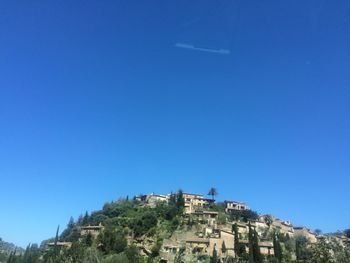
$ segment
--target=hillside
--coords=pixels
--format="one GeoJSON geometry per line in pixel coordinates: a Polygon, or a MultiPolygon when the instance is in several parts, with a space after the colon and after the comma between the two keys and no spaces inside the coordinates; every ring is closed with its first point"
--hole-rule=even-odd
{"type": "MultiPolygon", "coordinates": [[[[190,262],[208,262],[212,263],[227,262],[350,262],[350,245],[349,232],[322,235],[319,230],[314,232],[305,227],[297,227],[288,221],[281,220],[271,215],[261,215],[251,210],[245,203],[233,201],[215,202],[213,198],[205,198],[202,194],[183,193],[180,189],[176,194],[158,195],[154,194],[137,196],[131,200],[127,198],[105,204],[101,210],[80,216],[76,221],[72,218],[61,234],[57,233],[56,237],[45,242],[39,247],[35,244],[28,247],[23,255],[11,258],[9,262],[85,262],[101,262],[105,263],[120,262],[131,263],[140,262],[161,262],[165,263],[190,262]]],[[[216,194],[215,189],[211,189],[212,197],[216,194]]]]}
{"type": "Polygon", "coordinates": [[[18,247],[12,243],[6,242],[0,238],[0,262],[1,262],[5,261],[10,254],[16,251],[16,254],[20,254],[24,252],[24,249],[20,247],[18,247]]]}

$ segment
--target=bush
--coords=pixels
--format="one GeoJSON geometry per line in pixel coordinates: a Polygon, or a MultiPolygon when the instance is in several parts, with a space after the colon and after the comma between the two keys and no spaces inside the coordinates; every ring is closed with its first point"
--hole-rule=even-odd
{"type": "Polygon", "coordinates": [[[152,228],[156,226],[158,221],[157,217],[154,211],[146,211],[145,213],[138,217],[134,219],[133,224],[132,222],[131,228],[133,229],[135,236],[141,236],[145,234],[152,228]]]}
{"type": "Polygon", "coordinates": [[[102,263],[128,263],[130,262],[125,254],[119,254],[115,255],[112,255],[108,256],[102,260],[102,263]]]}
{"type": "Polygon", "coordinates": [[[106,228],[99,236],[98,241],[99,241],[101,245],[100,247],[102,251],[106,254],[113,252],[119,253],[123,252],[127,245],[127,241],[124,235],[125,234],[120,231],[116,231],[115,229],[111,228],[106,228]]]}
{"type": "Polygon", "coordinates": [[[232,210],[230,214],[232,220],[242,220],[246,222],[250,220],[257,220],[259,216],[258,216],[257,212],[250,210],[232,210]]]}

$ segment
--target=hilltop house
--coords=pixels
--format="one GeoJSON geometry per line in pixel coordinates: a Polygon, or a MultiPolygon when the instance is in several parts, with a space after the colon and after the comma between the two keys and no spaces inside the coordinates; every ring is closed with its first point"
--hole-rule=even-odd
{"type": "Polygon", "coordinates": [[[310,243],[316,243],[317,241],[316,235],[309,229],[305,227],[295,227],[293,228],[294,232],[294,235],[295,237],[302,236],[306,238],[310,243]]]}
{"type": "Polygon", "coordinates": [[[99,225],[95,226],[87,225],[89,226],[82,226],[80,232],[81,236],[86,236],[90,234],[94,237],[96,238],[103,230],[104,228],[101,223],[99,225]]]}
{"type": "Polygon", "coordinates": [[[228,214],[229,213],[234,210],[247,210],[248,208],[246,204],[242,202],[234,201],[225,200],[224,202],[225,206],[225,210],[228,214]]]}
{"type": "Polygon", "coordinates": [[[212,199],[208,199],[204,198],[204,195],[200,194],[183,193],[183,195],[185,203],[185,213],[188,214],[194,213],[196,210],[197,209],[204,209],[209,207],[210,205],[211,204],[215,202],[216,201],[212,199]]]}
{"type": "Polygon", "coordinates": [[[204,255],[208,253],[208,251],[209,243],[210,243],[209,239],[203,238],[190,238],[186,240],[186,254],[202,254],[204,255]]]}
{"type": "Polygon", "coordinates": [[[51,249],[56,247],[61,248],[65,248],[69,249],[72,245],[72,242],[63,242],[57,241],[59,242],[51,242],[46,244],[47,248],[47,249],[51,249]]]}
{"type": "Polygon", "coordinates": [[[135,199],[141,202],[146,204],[148,206],[152,208],[156,207],[156,204],[159,202],[168,202],[170,198],[170,195],[166,195],[158,194],[150,193],[152,194],[144,195],[140,195],[135,197],[135,199]]]}
{"type": "Polygon", "coordinates": [[[209,226],[214,226],[216,225],[216,221],[219,213],[214,211],[195,211],[190,214],[192,218],[203,224],[207,224],[209,226]]]}

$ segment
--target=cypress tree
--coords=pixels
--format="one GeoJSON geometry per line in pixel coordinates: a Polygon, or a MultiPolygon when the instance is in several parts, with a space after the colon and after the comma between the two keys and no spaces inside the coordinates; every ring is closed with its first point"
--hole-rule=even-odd
{"type": "Polygon", "coordinates": [[[223,241],[222,244],[221,251],[222,249],[222,254],[225,255],[227,250],[225,243],[225,241],[223,241]]]}
{"type": "Polygon", "coordinates": [[[240,256],[240,251],[239,236],[237,223],[236,222],[233,226],[232,224],[232,231],[234,234],[234,250],[236,257],[239,256],[240,256]]]}
{"type": "Polygon", "coordinates": [[[254,244],[252,228],[251,229],[250,221],[249,223],[249,231],[248,235],[249,247],[249,263],[253,263],[255,262],[254,259],[254,250],[253,248],[254,244]]]}
{"type": "Polygon", "coordinates": [[[258,235],[256,231],[257,230],[254,230],[253,235],[253,246],[254,262],[257,263],[262,263],[263,261],[263,260],[260,250],[258,239],[258,235]]]}
{"type": "Polygon", "coordinates": [[[210,263],[217,263],[218,261],[218,257],[217,252],[215,246],[213,249],[213,254],[211,258],[210,259],[210,263]]]}
{"type": "Polygon", "coordinates": [[[82,225],[84,225],[84,226],[88,224],[89,220],[89,216],[87,210],[84,216],[82,221],[82,225]]]}
{"type": "Polygon", "coordinates": [[[184,206],[185,201],[183,195],[183,191],[180,189],[177,194],[176,199],[176,206],[180,209],[182,209],[184,206]]]}
{"type": "Polygon", "coordinates": [[[263,262],[263,258],[261,254],[258,240],[258,236],[257,231],[252,229],[250,223],[249,224],[249,262],[254,263],[261,263],[263,262]]]}
{"type": "MultiPolygon", "coordinates": [[[[277,260],[277,262],[282,262],[283,258],[281,246],[279,240],[277,238],[277,234],[275,234],[273,239],[274,253],[275,257],[277,260]]],[[[297,253],[295,254],[298,254],[298,250],[297,253]]],[[[298,255],[297,256],[298,258],[298,255]]]]}

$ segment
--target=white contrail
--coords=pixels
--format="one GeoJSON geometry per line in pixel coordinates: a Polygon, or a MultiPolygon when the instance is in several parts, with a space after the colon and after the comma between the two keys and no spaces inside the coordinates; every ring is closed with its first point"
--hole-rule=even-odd
{"type": "Polygon", "coordinates": [[[176,42],[175,47],[188,49],[193,50],[201,51],[206,52],[222,54],[226,55],[230,54],[230,50],[226,49],[212,49],[208,48],[196,47],[192,45],[183,43],[177,43],[176,42]]]}

